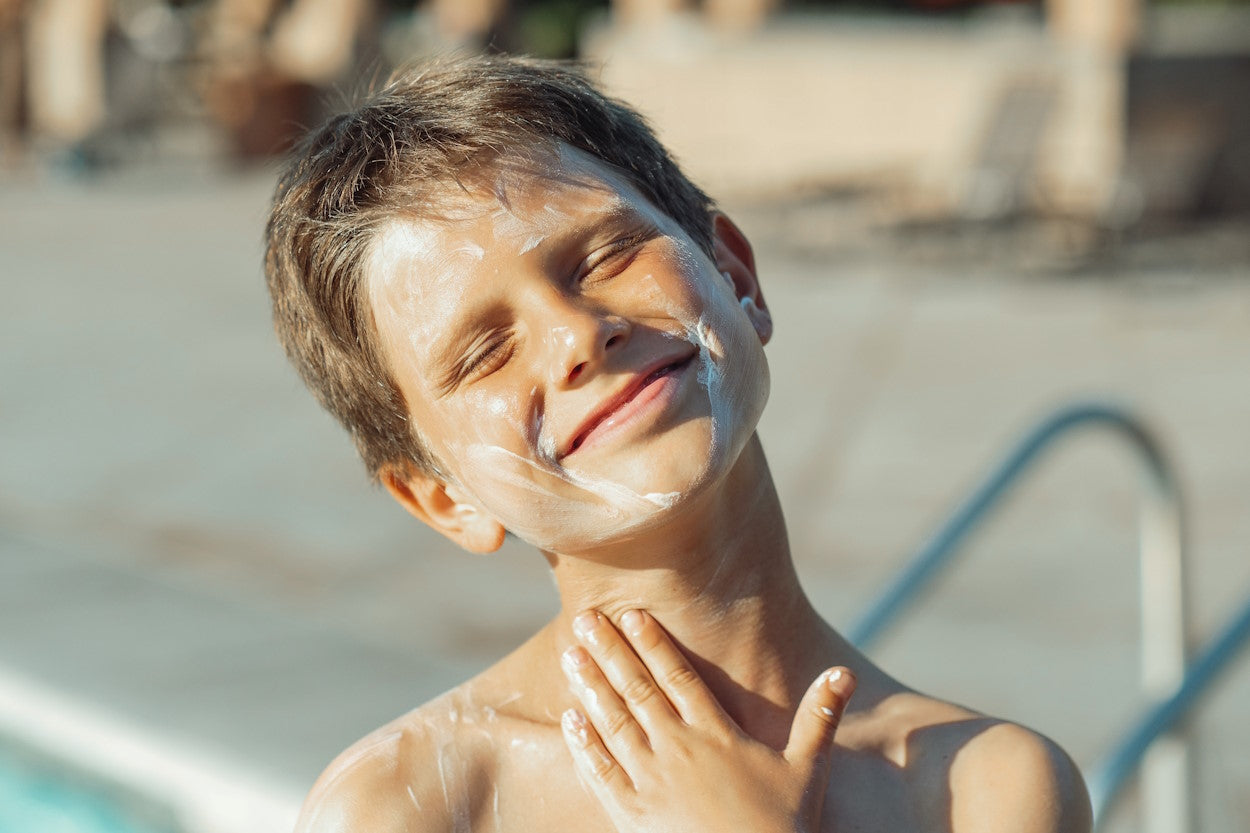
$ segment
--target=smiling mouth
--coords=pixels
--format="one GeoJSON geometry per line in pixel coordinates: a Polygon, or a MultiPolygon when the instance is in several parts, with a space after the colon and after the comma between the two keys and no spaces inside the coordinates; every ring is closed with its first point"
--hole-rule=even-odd
{"type": "Polygon", "coordinates": [[[565,456],[572,454],[582,447],[592,435],[609,430],[626,422],[658,394],[654,387],[663,380],[678,373],[690,364],[696,354],[692,353],[657,368],[641,378],[607,403],[587,422],[575,436],[565,452],[565,456]]]}

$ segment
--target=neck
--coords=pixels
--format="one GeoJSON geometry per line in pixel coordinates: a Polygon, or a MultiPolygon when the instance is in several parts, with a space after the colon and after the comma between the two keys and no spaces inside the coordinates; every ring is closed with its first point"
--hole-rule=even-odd
{"type": "Polygon", "coordinates": [[[717,698],[745,731],[766,742],[783,746],[794,707],[815,675],[850,651],[812,608],[800,585],[792,563],[780,504],[757,437],[752,438],[724,482],[710,489],[670,523],[628,544],[628,552],[609,553],[607,558],[570,557],[549,553],[563,607],[552,628],[553,637],[563,644],[571,644],[571,619],[582,610],[595,608],[616,622],[627,609],[642,608],[651,613],[680,645],[717,698]]]}

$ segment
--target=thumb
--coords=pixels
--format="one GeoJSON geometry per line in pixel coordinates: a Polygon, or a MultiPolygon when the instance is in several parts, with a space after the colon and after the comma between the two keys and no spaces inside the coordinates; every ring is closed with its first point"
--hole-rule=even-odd
{"type": "Polygon", "coordinates": [[[834,667],[823,672],[809,688],[800,703],[794,719],[784,756],[792,765],[805,767],[814,775],[828,771],[834,737],[847,703],[856,687],[856,679],[848,668],[834,667]]]}

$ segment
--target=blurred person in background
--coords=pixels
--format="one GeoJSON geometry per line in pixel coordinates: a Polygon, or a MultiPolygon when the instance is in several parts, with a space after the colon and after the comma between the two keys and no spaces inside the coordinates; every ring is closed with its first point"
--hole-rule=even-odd
{"type": "Polygon", "coordinates": [[[29,0],[24,4],[20,0],[15,4],[26,13],[24,58],[26,67],[28,127],[37,149],[52,157],[63,157],[72,164],[84,158],[86,142],[104,123],[106,117],[105,40],[109,27],[110,0],[29,0]]]}
{"type": "Polygon", "coordinates": [[[360,77],[368,78],[384,70],[385,59],[379,54],[378,43],[390,15],[406,13],[425,26],[417,45],[427,51],[441,52],[485,46],[508,10],[507,0],[430,0],[424,3],[345,0],[216,0],[209,13],[200,54],[204,64],[201,84],[209,112],[232,135],[236,152],[245,157],[263,157],[283,149],[293,140],[293,130],[320,117],[320,99],[325,90],[349,88],[360,77]]]}
{"type": "Polygon", "coordinates": [[[396,25],[391,18],[402,14],[421,24],[420,50],[437,52],[484,46],[494,37],[510,6],[505,0],[432,0],[422,3],[363,0],[134,0],[0,0],[0,163],[10,167],[29,154],[66,172],[81,172],[98,166],[109,154],[102,151],[109,131],[129,128],[137,110],[148,111],[136,119],[149,128],[170,117],[168,101],[195,90],[209,117],[229,134],[232,151],[244,159],[266,157],[287,147],[300,126],[316,120],[322,113],[321,97],[328,90],[345,88],[386,68],[378,47],[384,25],[396,25]],[[135,73],[117,75],[124,61],[175,67],[164,94],[152,95],[150,89],[125,90],[135,73]],[[128,103],[119,117],[117,99],[131,93],[140,103],[128,103]]]}
{"type": "Polygon", "coordinates": [[[0,0],[0,170],[14,166],[21,153],[26,119],[24,79],[25,47],[22,31],[22,15],[24,0],[0,0]]]}

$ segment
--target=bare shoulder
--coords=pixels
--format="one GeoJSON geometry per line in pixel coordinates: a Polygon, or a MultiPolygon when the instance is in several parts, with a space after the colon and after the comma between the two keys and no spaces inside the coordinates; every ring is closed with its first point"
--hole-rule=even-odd
{"type": "Polygon", "coordinates": [[[559,765],[568,763],[557,715],[551,714],[543,697],[526,686],[530,675],[551,677],[555,668],[533,671],[545,657],[554,666],[554,653],[540,639],[541,632],[511,654],[465,683],[378,729],[348,748],[327,767],[306,798],[295,833],[438,833],[500,828],[501,804],[514,808],[508,818],[518,818],[517,810],[559,765]]]}
{"type": "Polygon", "coordinates": [[[1088,833],[1092,825],[1090,804],[1082,776],[1068,755],[1054,742],[1042,735],[1019,725],[990,719],[989,724],[960,748],[954,757],[950,772],[952,830],[956,833],[977,833],[1011,828],[1026,833],[1088,833]]]}
{"type": "Polygon", "coordinates": [[[438,833],[461,828],[470,809],[475,788],[485,780],[481,771],[483,761],[472,738],[465,738],[456,720],[447,717],[456,713],[457,692],[451,692],[397,719],[366,736],[339,755],[323,772],[305,800],[295,833],[343,833],[366,830],[372,833],[438,833]]]}
{"type": "Polygon", "coordinates": [[[893,728],[894,759],[902,764],[919,797],[924,817],[949,819],[950,833],[988,833],[1007,829],[1024,833],[1089,833],[1092,815],[1083,778],[1070,758],[1055,742],[1028,728],[912,692],[890,697],[876,708],[893,728]]]}

